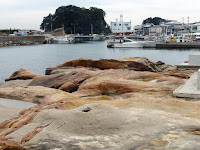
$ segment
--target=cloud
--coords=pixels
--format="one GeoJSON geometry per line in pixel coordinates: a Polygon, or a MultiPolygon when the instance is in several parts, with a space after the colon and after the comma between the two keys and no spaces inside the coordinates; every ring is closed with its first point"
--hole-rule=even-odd
{"type": "Polygon", "coordinates": [[[183,16],[186,23],[188,17],[190,17],[190,22],[199,21],[200,19],[199,12],[200,1],[196,0],[185,1],[181,0],[169,0],[165,1],[159,0],[0,0],[0,14],[1,12],[0,18],[1,22],[0,23],[0,28],[11,28],[9,27],[16,28],[20,27],[23,28],[29,28],[31,27],[39,29],[39,25],[41,24],[43,17],[47,16],[50,13],[54,13],[59,6],[74,5],[79,7],[83,7],[87,8],[91,7],[95,7],[103,9],[106,13],[106,18],[107,23],[109,23],[116,20],[116,18],[119,18],[120,14],[123,14],[125,22],[131,20],[133,25],[141,24],[143,20],[149,17],[156,17],[154,16],[161,17],[167,19],[174,19],[182,22],[183,16]]]}

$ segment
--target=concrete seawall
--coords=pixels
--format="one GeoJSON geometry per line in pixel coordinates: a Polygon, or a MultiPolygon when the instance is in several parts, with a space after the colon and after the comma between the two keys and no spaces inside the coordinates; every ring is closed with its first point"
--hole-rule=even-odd
{"type": "Polygon", "coordinates": [[[185,49],[195,48],[200,49],[200,43],[159,43],[161,44],[156,44],[156,48],[161,48],[159,49],[163,48],[166,49],[164,48],[170,49],[174,49],[178,48],[185,49]]]}
{"type": "Polygon", "coordinates": [[[45,36],[0,36],[0,42],[1,44],[8,43],[17,43],[15,44],[22,43],[28,43],[26,42],[31,43],[41,43],[45,42],[45,36]]]}

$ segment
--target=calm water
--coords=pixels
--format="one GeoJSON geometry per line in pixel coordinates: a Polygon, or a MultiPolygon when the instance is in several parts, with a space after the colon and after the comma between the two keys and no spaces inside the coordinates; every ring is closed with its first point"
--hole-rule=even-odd
{"type": "Polygon", "coordinates": [[[113,49],[106,48],[106,41],[97,42],[91,41],[92,42],[73,44],[51,44],[41,45],[23,46],[1,47],[0,50],[0,82],[4,81],[8,77],[15,71],[20,68],[24,68],[38,74],[44,74],[46,68],[49,67],[58,65],[63,63],[68,60],[78,58],[89,58],[93,59],[106,58],[112,58],[114,59],[130,57],[146,57],[152,61],[156,62],[160,60],[168,64],[175,65],[179,64],[189,59],[189,54],[200,54],[200,50],[196,49],[190,50],[163,50],[153,49],[131,48],[125,48],[121,49],[117,48],[113,49]]]}
{"type": "Polygon", "coordinates": [[[21,101],[17,100],[13,100],[0,98],[0,105],[3,105],[8,107],[19,108],[29,108],[35,106],[36,104],[29,102],[21,101]]]}

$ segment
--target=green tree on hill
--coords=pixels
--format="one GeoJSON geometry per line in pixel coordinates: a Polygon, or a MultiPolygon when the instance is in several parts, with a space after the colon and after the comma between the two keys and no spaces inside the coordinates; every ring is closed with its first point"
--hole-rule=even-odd
{"type": "Polygon", "coordinates": [[[166,22],[166,20],[159,17],[150,18],[152,17],[145,19],[142,24],[153,23],[154,25],[158,25],[163,22],[166,22]]]}
{"type": "Polygon", "coordinates": [[[51,30],[51,26],[52,24],[52,29],[60,28],[64,26],[65,32],[69,34],[70,33],[74,33],[74,27],[76,33],[85,34],[90,34],[91,32],[91,26],[93,29],[93,33],[95,33],[99,34],[103,32],[106,33],[110,33],[110,29],[104,19],[105,15],[106,15],[104,11],[101,9],[100,9],[93,7],[89,8],[89,9],[77,7],[75,6],[70,5],[68,6],[62,6],[57,9],[56,8],[55,14],[49,14],[48,16],[44,17],[43,21],[41,24],[40,28],[46,31],[50,31],[51,30]]]}

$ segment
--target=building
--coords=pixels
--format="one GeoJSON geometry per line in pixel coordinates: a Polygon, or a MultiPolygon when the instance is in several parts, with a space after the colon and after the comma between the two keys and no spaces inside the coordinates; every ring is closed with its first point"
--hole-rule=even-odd
{"type": "Polygon", "coordinates": [[[190,30],[191,28],[191,32],[200,32],[200,22],[198,22],[193,24],[192,23],[190,30]]]}
{"type": "Polygon", "coordinates": [[[154,36],[158,36],[162,34],[163,30],[163,28],[159,25],[153,25],[155,26],[151,26],[149,29],[149,35],[154,36]]]}
{"type": "Polygon", "coordinates": [[[136,35],[143,35],[143,26],[141,25],[138,25],[134,26],[133,32],[134,31],[136,35]]]}
{"type": "Polygon", "coordinates": [[[149,35],[150,33],[150,28],[155,26],[154,25],[153,23],[148,23],[144,25],[143,26],[143,35],[149,35]]]}
{"type": "Polygon", "coordinates": [[[131,21],[129,22],[123,22],[123,17],[121,14],[120,19],[119,23],[116,19],[116,22],[111,22],[111,26],[110,24],[111,28],[111,32],[117,34],[127,34],[132,33],[131,26],[131,21]]]}
{"type": "Polygon", "coordinates": [[[151,23],[147,23],[149,24],[139,25],[138,25],[134,27],[134,32],[135,30],[136,35],[149,35],[153,36],[162,34],[163,31],[161,26],[159,25],[155,25],[151,23]]]}

